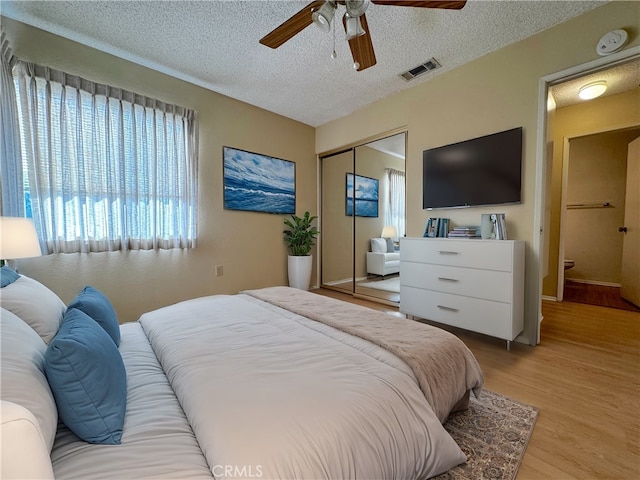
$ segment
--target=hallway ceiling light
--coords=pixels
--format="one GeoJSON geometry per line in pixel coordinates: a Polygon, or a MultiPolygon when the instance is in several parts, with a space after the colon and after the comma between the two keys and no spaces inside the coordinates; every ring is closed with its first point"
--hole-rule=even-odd
{"type": "Polygon", "coordinates": [[[605,81],[597,81],[585,85],[580,88],[579,93],[579,97],[585,100],[593,99],[602,95],[607,89],[607,85],[605,81]]]}

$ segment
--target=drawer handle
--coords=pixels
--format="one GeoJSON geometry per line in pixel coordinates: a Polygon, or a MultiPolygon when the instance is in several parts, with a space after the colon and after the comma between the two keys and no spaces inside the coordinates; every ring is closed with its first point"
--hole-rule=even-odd
{"type": "Polygon", "coordinates": [[[449,282],[459,282],[459,280],[458,279],[454,279],[445,277],[438,277],[439,280],[449,282]]]}
{"type": "Polygon", "coordinates": [[[443,250],[437,252],[440,254],[447,255],[458,255],[459,253],[460,252],[452,251],[441,251],[443,250]]]}
{"type": "Polygon", "coordinates": [[[454,312],[458,312],[459,310],[455,308],[450,307],[441,305],[437,305],[437,308],[448,311],[454,312]]]}

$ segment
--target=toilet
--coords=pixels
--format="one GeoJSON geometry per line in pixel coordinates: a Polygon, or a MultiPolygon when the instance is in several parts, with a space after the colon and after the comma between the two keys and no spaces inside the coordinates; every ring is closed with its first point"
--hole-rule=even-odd
{"type": "Polygon", "coordinates": [[[564,270],[567,270],[573,268],[575,265],[574,260],[569,259],[565,259],[564,262],[564,270]]]}

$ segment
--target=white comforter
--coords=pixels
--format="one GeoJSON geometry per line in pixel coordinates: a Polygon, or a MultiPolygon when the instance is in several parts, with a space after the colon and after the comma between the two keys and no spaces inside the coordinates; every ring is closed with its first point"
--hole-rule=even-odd
{"type": "Polygon", "coordinates": [[[121,326],[122,337],[120,349],[127,371],[127,408],[121,446],[90,444],[79,439],[60,422],[51,456],[54,474],[57,480],[139,480],[144,478],[174,480],[202,480],[211,479],[211,472],[205,459],[202,455],[195,437],[139,323],[129,323],[121,326]]]}
{"type": "Polygon", "coordinates": [[[402,479],[427,478],[445,471],[466,460],[464,454],[446,432],[425,399],[411,370],[397,357],[374,344],[245,295],[207,297],[188,301],[143,315],[140,321],[191,425],[215,478],[327,478],[402,479]]]}

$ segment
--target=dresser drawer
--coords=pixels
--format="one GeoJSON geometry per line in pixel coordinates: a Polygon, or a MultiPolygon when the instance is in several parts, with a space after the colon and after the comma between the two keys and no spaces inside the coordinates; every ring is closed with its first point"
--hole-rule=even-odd
{"type": "Polygon", "coordinates": [[[408,262],[403,262],[401,266],[400,284],[403,285],[446,293],[496,301],[510,303],[512,298],[513,278],[510,273],[501,271],[473,269],[440,265],[408,262]]]}
{"type": "Polygon", "coordinates": [[[465,240],[453,239],[408,238],[401,240],[400,252],[402,261],[443,265],[511,272],[513,268],[513,241],[488,241],[472,239],[465,240]]]}
{"type": "Polygon", "coordinates": [[[460,296],[405,286],[401,286],[401,312],[410,315],[414,315],[421,318],[485,334],[511,341],[521,332],[522,328],[515,332],[512,320],[511,306],[505,303],[460,296]]]}

